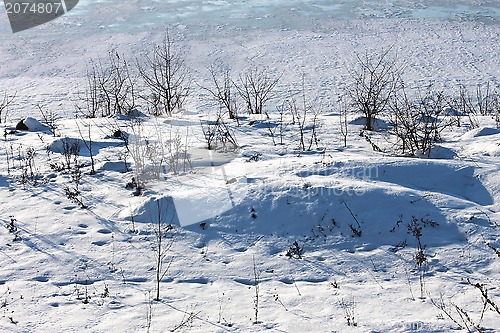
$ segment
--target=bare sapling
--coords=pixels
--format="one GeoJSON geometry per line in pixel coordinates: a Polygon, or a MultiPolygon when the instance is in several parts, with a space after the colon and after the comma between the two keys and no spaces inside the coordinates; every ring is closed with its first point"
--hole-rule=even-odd
{"type": "Polygon", "coordinates": [[[8,95],[6,91],[3,96],[0,100],[0,123],[5,122],[6,122],[8,113],[8,109],[13,103],[15,99],[17,93],[14,93],[14,95],[8,95]]]}
{"type": "Polygon", "coordinates": [[[44,122],[49,128],[49,130],[54,137],[58,136],[58,134],[59,122],[62,117],[56,112],[52,111],[45,111],[39,103],[37,106],[44,122]]]}
{"type": "Polygon", "coordinates": [[[85,128],[86,130],[84,134],[78,122],[78,120],[76,120],[76,124],[81,138],[83,143],[88,150],[91,163],[91,169],[90,173],[91,175],[95,175],[96,174],[95,167],[95,161],[93,148],[92,133],[92,125],[89,121],[88,123],[82,122],[82,124],[85,128]]]}
{"type": "Polygon", "coordinates": [[[157,215],[154,221],[154,227],[155,241],[154,245],[155,261],[155,301],[160,301],[160,284],[162,280],[168,272],[175,257],[172,256],[167,260],[169,252],[173,245],[174,240],[173,235],[167,234],[174,229],[171,224],[167,224],[165,220],[169,213],[168,211],[168,207],[164,207],[161,203],[161,198],[156,200],[157,215]]]}
{"type": "Polygon", "coordinates": [[[339,114],[339,122],[340,132],[342,140],[343,146],[345,148],[347,147],[348,129],[348,108],[346,100],[342,100],[340,105],[339,114]]]}
{"type": "Polygon", "coordinates": [[[99,116],[106,117],[114,115],[128,115],[136,106],[136,82],[130,70],[130,66],[124,57],[119,55],[117,51],[111,50],[108,54],[107,61],[100,60],[95,61],[91,61],[89,70],[87,68],[87,86],[85,92],[81,98],[83,105],[78,105],[76,109],[89,118],[93,118],[99,116]]]}
{"type": "Polygon", "coordinates": [[[170,116],[182,109],[186,100],[190,93],[191,79],[190,80],[188,69],[185,64],[183,53],[176,50],[174,42],[168,31],[163,39],[162,44],[155,46],[152,54],[136,60],[138,70],[144,84],[147,88],[142,97],[148,104],[150,114],[157,116],[163,114],[170,116]]]}
{"type": "Polygon", "coordinates": [[[254,298],[253,296],[254,304],[254,324],[258,324],[259,323],[258,319],[259,307],[260,287],[260,272],[258,271],[257,266],[255,259],[255,254],[253,257],[253,262],[254,292],[254,298]]]}
{"type": "Polygon", "coordinates": [[[218,112],[216,116],[216,121],[211,121],[209,120],[201,123],[204,137],[207,143],[207,149],[212,150],[232,151],[238,148],[238,143],[234,132],[230,126],[226,123],[221,112],[218,112]]]}
{"type": "Polygon", "coordinates": [[[227,113],[229,119],[238,119],[238,115],[239,107],[237,98],[238,96],[237,91],[231,78],[231,74],[230,69],[219,66],[211,66],[209,69],[212,81],[212,87],[202,87],[218,105],[220,109],[222,109],[224,114],[227,113]]]}
{"type": "Polygon", "coordinates": [[[274,90],[282,76],[282,74],[279,75],[271,73],[269,69],[265,68],[255,68],[239,76],[238,82],[233,82],[239,94],[245,103],[247,110],[249,114],[263,114],[266,104],[275,97],[274,90]]]}

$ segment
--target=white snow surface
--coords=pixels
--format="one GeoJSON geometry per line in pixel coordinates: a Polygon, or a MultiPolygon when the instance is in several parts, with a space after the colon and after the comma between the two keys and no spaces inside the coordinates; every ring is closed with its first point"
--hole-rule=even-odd
{"type": "MultiPolygon", "coordinates": [[[[5,134],[0,143],[0,332],[449,332],[458,326],[432,304],[442,299],[465,310],[474,322],[479,322],[483,304],[479,290],[467,282],[483,284],[492,300],[500,306],[500,257],[493,249],[500,249],[500,135],[491,116],[478,117],[481,128],[455,127],[443,133],[443,139],[428,158],[410,158],[375,152],[359,133],[363,127],[350,118],[348,146],[343,148],[339,127],[338,100],[345,94],[356,53],[380,51],[391,47],[399,60],[405,64],[405,80],[412,88],[432,87],[452,94],[460,83],[470,88],[486,82],[499,87],[500,51],[497,1],[438,1],[344,1],[336,5],[328,1],[98,1],[82,0],[72,12],[47,24],[12,35],[3,8],[0,12],[0,93],[18,94],[3,126],[8,133],[18,121],[29,116],[43,122],[36,105],[61,114],[56,138],[49,131],[5,134]],[[180,175],[162,174],[162,179],[150,180],[140,197],[125,187],[135,175],[133,160],[122,161],[127,148],[112,132],[118,128],[127,133],[130,121],[125,117],[74,120],[72,116],[84,85],[88,61],[106,57],[110,49],[138,61],[161,39],[167,27],[184,54],[195,84],[185,111],[173,117],[144,117],[144,124],[165,133],[187,133],[193,169],[180,175]],[[221,61],[237,73],[260,64],[283,76],[276,90],[279,96],[298,90],[304,79],[306,92],[322,106],[320,148],[301,154],[290,136],[285,147],[274,146],[262,119],[249,117],[231,125],[238,139],[239,149],[230,155],[207,152],[199,121],[213,118],[214,106],[200,86],[209,83],[208,66],[221,61]],[[173,226],[166,240],[174,239],[164,261],[172,263],[161,283],[161,301],[153,301],[155,286],[154,222],[158,215],[173,226]],[[63,140],[79,143],[79,161],[84,164],[80,191],[85,210],[65,196],[65,187],[71,185],[71,175],[54,167],[65,163],[63,140]],[[415,265],[416,240],[407,228],[413,221],[422,227],[422,242],[425,246],[425,291],[420,298],[419,272],[415,265]],[[36,185],[21,184],[23,157],[28,146],[36,152],[32,169],[41,176],[36,185]],[[296,240],[304,250],[302,259],[286,257],[286,253],[296,240]],[[258,320],[255,324],[255,271],[259,276],[258,320]],[[353,311],[356,326],[347,326],[346,314],[353,311]],[[97,174],[90,175],[90,154],[95,158],[97,174]],[[88,125],[92,127],[91,143],[85,132],[88,125]]],[[[500,315],[488,308],[481,323],[490,332],[500,331],[500,315]]]]}

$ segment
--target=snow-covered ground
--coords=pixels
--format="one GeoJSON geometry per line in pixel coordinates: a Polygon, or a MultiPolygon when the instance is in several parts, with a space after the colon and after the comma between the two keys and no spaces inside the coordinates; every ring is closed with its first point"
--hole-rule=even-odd
{"type": "MultiPolygon", "coordinates": [[[[28,115],[41,120],[37,105],[62,115],[56,137],[30,118],[32,130],[5,135],[0,144],[0,332],[261,332],[448,332],[458,326],[432,303],[445,302],[454,318],[460,318],[454,304],[479,323],[483,306],[480,290],[467,282],[484,284],[490,299],[500,306],[500,240],[500,134],[490,116],[479,117],[480,128],[456,127],[446,131],[431,158],[410,158],[375,152],[360,134],[362,127],[352,114],[347,144],[344,148],[339,123],[339,99],[345,94],[356,53],[392,49],[398,60],[405,65],[404,78],[409,87],[432,88],[454,94],[461,83],[472,90],[478,84],[500,85],[499,6],[494,0],[473,4],[469,1],[345,1],[333,6],[330,1],[140,1],[83,1],[66,16],[36,28],[12,35],[3,8],[0,12],[0,94],[18,92],[4,128],[10,129],[28,115]],[[122,140],[113,136],[117,129],[130,133],[133,128],[128,118],[72,119],[90,60],[103,59],[114,49],[132,61],[139,60],[161,40],[167,27],[184,54],[193,79],[193,92],[183,113],[173,118],[144,117],[143,129],[154,139],[178,133],[187,140],[193,169],[179,175],[165,174],[161,180],[150,180],[140,197],[125,187],[135,175],[124,164],[126,149],[122,140]],[[222,62],[236,74],[264,65],[282,77],[276,89],[276,105],[304,83],[307,95],[322,107],[319,149],[299,153],[295,132],[289,127],[284,146],[274,146],[265,121],[260,117],[247,117],[231,124],[240,146],[232,155],[206,151],[200,120],[212,119],[215,108],[199,85],[209,84],[208,66],[222,62]],[[65,187],[72,189],[71,173],[61,170],[63,142],[66,136],[82,143],[79,160],[85,164],[80,187],[84,209],[65,195],[65,187]],[[164,264],[172,263],[161,283],[161,301],[155,301],[155,228],[157,202],[167,215],[162,218],[173,225],[164,244],[170,246],[164,264]],[[42,177],[36,185],[20,183],[28,147],[36,152],[32,169],[42,177]],[[419,228],[426,258],[422,298],[415,256],[418,244],[414,229],[419,228]],[[97,174],[90,175],[90,152],[84,144],[90,126],[97,174]],[[303,250],[302,259],[285,256],[295,241],[303,250]],[[258,322],[254,324],[257,274],[258,322]]],[[[481,324],[491,333],[500,330],[500,315],[488,307],[481,324]]],[[[375,135],[378,145],[388,144],[375,135]]]]}

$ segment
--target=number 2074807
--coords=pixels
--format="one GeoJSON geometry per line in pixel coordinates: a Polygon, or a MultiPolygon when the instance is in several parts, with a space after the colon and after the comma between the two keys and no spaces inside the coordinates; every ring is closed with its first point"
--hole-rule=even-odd
{"type": "Polygon", "coordinates": [[[37,3],[27,2],[17,3],[19,2],[11,3],[6,2],[5,6],[7,14],[63,14],[62,2],[46,3],[37,3]]]}

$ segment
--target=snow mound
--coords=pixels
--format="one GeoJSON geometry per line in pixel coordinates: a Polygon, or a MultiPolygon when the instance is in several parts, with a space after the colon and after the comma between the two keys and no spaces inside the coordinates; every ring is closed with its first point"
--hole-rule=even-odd
{"type": "MultiPolygon", "coordinates": [[[[381,119],[375,119],[373,120],[372,121],[372,127],[375,129],[385,129],[389,127],[389,125],[385,120],[381,119]]],[[[366,123],[367,122],[366,117],[359,117],[349,122],[349,124],[354,125],[360,125],[364,126],[366,123]]]]}
{"type": "Polygon", "coordinates": [[[133,220],[140,223],[157,223],[159,218],[161,223],[173,224],[177,222],[173,201],[171,197],[164,196],[160,197],[149,197],[134,208],[127,208],[121,211],[118,216],[120,219],[127,220],[133,220]]]}
{"type": "Polygon", "coordinates": [[[49,127],[48,126],[43,124],[36,119],[32,117],[26,117],[22,122],[28,129],[28,131],[44,131],[49,130],[49,127]]]}
{"type": "Polygon", "coordinates": [[[126,164],[122,161],[105,161],[99,168],[99,170],[104,171],[112,171],[124,173],[130,170],[130,164],[128,163],[126,164]]]}
{"type": "Polygon", "coordinates": [[[456,158],[457,155],[452,149],[440,146],[435,146],[431,149],[429,157],[435,159],[452,159],[456,158]]]}
{"type": "Polygon", "coordinates": [[[128,120],[138,118],[147,118],[148,116],[144,113],[136,109],[132,109],[128,114],[124,115],[116,115],[114,118],[117,120],[128,120]]]}
{"type": "Polygon", "coordinates": [[[80,148],[85,147],[85,143],[82,139],[65,137],[66,138],[60,138],[55,140],[50,144],[48,148],[51,152],[63,154],[64,153],[73,146],[77,146],[80,148]]]}
{"type": "Polygon", "coordinates": [[[464,139],[470,139],[479,137],[495,135],[500,134],[500,129],[493,128],[489,127],[479,127],[481,128],[474,129],[466,133],[461,137],[464,139]]]}

